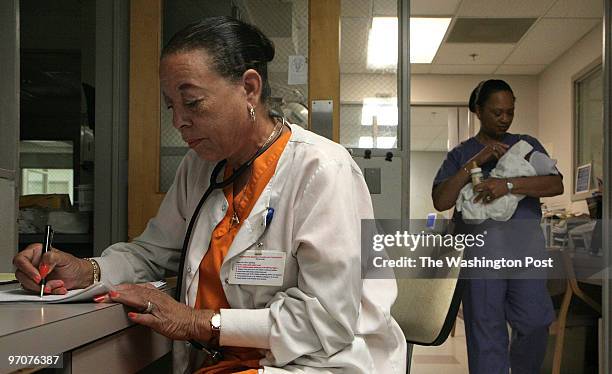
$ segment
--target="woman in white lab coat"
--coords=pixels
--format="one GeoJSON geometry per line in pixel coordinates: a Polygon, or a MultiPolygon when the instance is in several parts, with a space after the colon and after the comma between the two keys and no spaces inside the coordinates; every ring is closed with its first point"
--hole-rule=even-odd
{"type": "Polygon", "coordinates": [[[214,17],[191,25],[176,34],[163,51],[160,66],[161,89],[167,106],[173,110],[173,123],[191,149],[179,167],[175,179],[158,212],[141,235],[130,243],[118,243],[106,249],[99,258],[82,260],[55,249],[41,258],[39,245],[32,245],[15,257],[16,275],[26,289],[39,290],[39,279],[49,274],[45,292],[65,293],[67,289],[85,287],[97,279],[117,285],[116,291],[95,299],[99,302],[120,302],[132,308],[128,317],[174,340],[174,372],[198,372],[405,373],[406,344],[402,332],[389,313],[397,293],[395,280],[369,279],[361,272],[360,220],[373,218],[370,196],[359,168],[341,146],[270,114],[265,104],[270,92],[267,76],[267,64],[274,56],[274,45],[255,27],[227,17],[214,17]],[[137,283],[160,279],[168,271],[179,271],[180,302],[165,293],[137,283]]]}

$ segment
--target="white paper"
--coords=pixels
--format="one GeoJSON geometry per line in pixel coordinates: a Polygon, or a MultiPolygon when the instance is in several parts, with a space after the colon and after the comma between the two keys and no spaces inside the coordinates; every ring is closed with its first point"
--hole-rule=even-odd
{"type": "MultiPolygon", "coordinates": [[[[51,295],[45,294],[41,300],[39,294],[34,294],[30,291],[19,289],[0,291],[0,303],[15,302],[28,302],[51,303],[89,302],[93,302],[93,297],[100,295],[105,294],[114,289],[112,285],[107,284],[103,282],[97,282],[84,289],[79,289],[69,290],[65,295],[51,295]]],[[[162,281],[151,282],[151,284],[158,288],[165,286],[166,282],[162,281]]]]}
{"type": "Polygon", "coordinates": [[[274,251],[248,250],[241,254],[232,265],[230,270],[229,283],[232,284],[252,285],[275,286],[281,286],[283,282],[286,253],[281,251],[274,251]]]}
{"type": "Polygon", "coordinates": [[[288,85],[303,85],[307,84],[307,77],[308,67],[305,56],[299,55],[292,55],[288,57],[288,85]]]}

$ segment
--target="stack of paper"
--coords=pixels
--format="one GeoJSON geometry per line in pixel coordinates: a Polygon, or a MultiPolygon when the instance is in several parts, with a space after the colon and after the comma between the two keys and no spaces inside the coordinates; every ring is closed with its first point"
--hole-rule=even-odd
{"type": "MultiPolygon", "coordinates": [[[[2,291],[0,291],[0,303],[15,302],[31,302],[54,303],[87,302],[93,302],[93,298],[98,295],[105,294],[114,289],[112,285],[107,284],[103,282],[98,282],[84,289],[79,289],[69,290],[65,295],[44,295],[42,300],[39,295],[23,289],[17,289],[2,291]]],[[[151,282],[152,285],[159,289],[165,286],[167,282],[161,281],[151,282]]]]}

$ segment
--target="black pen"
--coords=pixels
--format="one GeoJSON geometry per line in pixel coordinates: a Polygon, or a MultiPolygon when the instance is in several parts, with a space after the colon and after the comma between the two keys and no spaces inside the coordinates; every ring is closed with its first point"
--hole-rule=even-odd
{"type": "MultiPolygon", "coordinates": [[[[41,260],[42,262],[42,257],[48,252],[52,245],[53,235],[53,231],[50,225],[46,225],[45,228],[45,235],[42,254],[41,255],[41,260]]],[[[42,299],[44,291],[44,288],[46,284],[46,273],[44,278],[43,276],[40,282],[40,298],[42,299]]]]}

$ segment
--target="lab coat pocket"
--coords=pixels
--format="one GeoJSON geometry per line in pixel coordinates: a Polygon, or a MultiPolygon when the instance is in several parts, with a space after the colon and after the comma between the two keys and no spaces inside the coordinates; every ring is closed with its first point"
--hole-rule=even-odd
{"type": "Polygon", "coordinates": [[[234,280],[234,286],[243,296],[246,300],[251,299],[253,304],[246,302],[251,307],[265,307],[270,300],[274,298],[276,294],[296,285],[297,283],[297,264],[295,260],[289,252],[278,250],[279,247],[268,247],[265,239],[263,245],[258,243],[254,244],[246,251],[230,261],[230,275],[240,273],[237,278],[261,278],[257,280],[247,280],[237,279],[230,276],[227,281],[231,284],[234,280]],[[282,275],[282,282],[279,281],[280,272],[272,274],[272,277],[267,277],[274,268],[261,270],[254,269],[249,267],[258,260],[263,260],[263,258],[256,258],[259,247],[260,256],[266,257],[273,261],[280,261],[280,259],[274,257],[284,257],[282,275]],[[271,278],[276,278],[276,282],[273,283],[271,278]]]}

